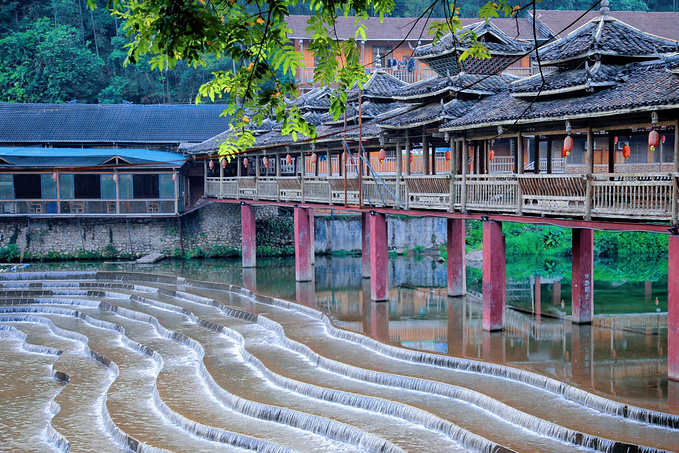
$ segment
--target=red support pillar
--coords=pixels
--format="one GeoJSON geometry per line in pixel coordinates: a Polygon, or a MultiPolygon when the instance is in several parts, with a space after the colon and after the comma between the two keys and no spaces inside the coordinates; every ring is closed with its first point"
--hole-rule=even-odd
{"type": "Polygon", "coordinates": [[[371,252],[370,245],[371,242],[370,237],[370,223],[369,218],[370,214],[364,211],[361,215],[362,246],[362,278],[370,278],[371,263],[370,256],[371,252]]]}
{"type": "Polygon", "coordinates": [[[668,275],[668,377],[670,380],[679,381],[679,236],[675,235],[669,235],[668,275]]]}
{"type": "Polygon", "coordinates": [[[590,324],[592,319],[593,295],[593,230],[587,229],[572,229],[572,322],[576,324],[590,324]]]}
{"type": "Polygon", "coordinates": [[[311,242],[310,226],[308,210],[305,208],[294,207],[294,214],[295,251],[296,277],[296,281],[300,282],[312,280],[311,242]]]}
{"type": "Polygon", "coordinates": [[[256,229],[255,214],[251,205],[241,204],[242,246],[242,267],[246,268],[255,267],[256,265],[256,229]]]}
{"type": "Polygon", "coordinates": [[[371,299],[374,301],[381,301],[388,300],[388,242],[386,216],[383,214],[371,212],[369,218],[370,240],[370,267],[371,289],[371,299]]]}
{"type": "Polygon", "coordinates": [[[447,260],[448,296],[454,297],[457,296],[462,296],[466,294],[466,263],[465,259],[466,251],[466,241],[465,219],[447,219],[447,260]]]}
{"type": "Polygon", "coordinates": [[[483,330],[488,331],[502,330],[506,295],[506,272],[505,241],[502,231],[502,223],[494,221],[483,221],[483,276],[482,291],[483,309],[482,318],[483,330]]]}

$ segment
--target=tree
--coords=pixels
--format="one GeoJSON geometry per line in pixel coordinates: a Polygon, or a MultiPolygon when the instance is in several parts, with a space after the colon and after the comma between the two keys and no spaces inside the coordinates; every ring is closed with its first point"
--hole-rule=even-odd
{"type": "Polygon", "coordinates": [[[103,61],[89,50],[79,47],[80,36],[76,28],[66,25],[54,24],[50,19],[42,18],[25,31],[15,32],[9,36],[0,40],[0,100],[18,102],[63,102],[74,100],[89,102],[95,101],[92,95],[96,90],[103,61]]]}
{"type": "MultiPolygon", "coordinates": [[[[232,118],[231,126],[236,133],[222,144],[221,151],[227,155],[254,144],[254,136],[247,127],[250,122],[260,123],[267,115],[282,123],[282,133],[291,135],[296,141],[298,134],[314,137],[314,128],[304,121],[297,109],[288,107],[284,99],[297,96],[297,88],[291,78],[281,79],[279,75],[291,76],[302,63],[302,56],[287,38],[286,15],[299,4],[297,0],[109,0],[108,5],[114,15],[125,22],[125,30],[130,39],[128,61],[134,63],[149,55],[152,67],[174,69],[180,60],[195,67],[207,64],[208,58],[229,59],[236,62],[236,69],[213,72],[213,79],[201,86],[199,98],[225,98],[228,102],[226,111],[232,118]],[[245,111],[255,112],[248,116],[245,111]]],[[[360,24],[353,38],[342,41],[335,39],[334,24],[338,15],[355,16],[357,22],[373,14],[381,18],[394,9],[395,0],[310,0],[308,30],[311,40],[308,48],[314,53],[318,62],[313,79],[322,86],[336,86],[329,109],[336,119],[345,109],[348,89],[365,82],[367,75],[360,61],[358,41],[365,38],[365,26],[360,24]]],[[[483,18],[497,17],[500,12],[509,15],[517,12],[521,6],[512,6],[505,0],[500,0],[482,5],[480,13],[483,18]]],[[[462,25],[458,19],[451,18],[431,28],[436,40],[448,31],[456,31],[462,25]]],[[[422,14],[427,14],[440,3],[448,12],[456,8],[444,1],[434,0],[422,14]]],[[[484,50],[481,45],[473,50],[481,56],[484,50]]],[[[88,0],[90,6],[95,7],[95,0],[88,0]]]]}

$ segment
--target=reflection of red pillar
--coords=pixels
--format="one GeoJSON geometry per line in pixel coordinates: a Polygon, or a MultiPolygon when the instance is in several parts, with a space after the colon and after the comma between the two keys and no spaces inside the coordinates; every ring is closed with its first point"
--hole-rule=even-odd
{"type": "Polygon", "coordinates": [[[448,299],[448,329],[447,333],[448,345],[448,354],[454,355],[460,357],[465,357],[466,335],[466,306],[467,302],[465,298],[448,299]]]}
{"type": "Polygon", "coordinates": [[[538,275],[535,279],[535,283],[534,295],[535,301],[534,308],[536,319],[539,322],[541,319],[541,280],[538,275]]]}
{"type": "Polygon", "coordinates": [[[502,330],[506,295],[505,242],[502,232],[502,223],[494,221],[483,221],[483,282],[482,286],[483,312],[483,329],[489,331],[502,330]]]}
{"type": "Polygon", "coordinates": [[[315,287],[315,283],[312,279],[312,281],[296,282],[296,302],[302,305],[315,308],[316,306],[315,287]]]}
{"type": "Polygon", "coordinates": [[[448,296],[461,296],[466,294],[466,285],[465,238],[465,219],[447,219],[447,258],[448,296]]]}
{"type": "Polygon", "coordinates": [[[296,275],[296,281],[312,281],[311,251],[311,245],[310,243],[311,237],[309,229],[310,223],[307,209],[303,208],[295,207],[294,212],[295,253],[296,275]]]}
{"type": "Polygon", "coordinates": [[[365,212],[361,214],[362,243],[362,278],[370,278],[371,263],[370,258],[370,228],[369,213],[365,212]]]}
{"type": "Polygon", "coordinates": [[[257,272],[256,268],[243,268],[242,271],[243,287],[253,292],[257,292],[257,272]]]}
{"type": "Polygon", "coordinates": [[[386,216],[383,214],[371,212],[369,217],[370,241],[370,267],[371,289],[371,300],[380,301],[388,300],[388,244],[386,216]]]}
{"type": "Polygon", "coordinates": [[[490,362],[503,364],[506,363],[505,349],[504,336],[500,333],[493,333],[485,331],[482,334],[483,355],[482,358],[484,362],[490,362]]]}
{"type": "Polygon", "coordinates": [[[679,381],[679,236],[675,235],[669,235],[668,277],[668,377],[672,380],[679,381]]]}
{"type": "Polygon", "coordinates": [[[255,214],[251,205],[243,204],[241,205],[242,247],[242,267],[247,268],[256,266],[256,229],[255,214]]]}
{"type": "Polygon", "coordinates": [[[367,335],[372,336],[372,326],[371,299],[370,301],[371,294],[370,285],[370,281],[366,279],[362,279],[362,290],[359,296],[362,305],[363,323],[363,332],[367,335]]]}
{"type": "Polygon", "coordinates": [[[679,382],[674,381],[669,379],[668,384],[668,412],[672,414],[679,415],[679,382]]]}
{"type": "Polygon", "coordinates": [[[571,356],[572,376],[575,382],[581,384],[592,385],[591,376],[593,353],[592,330],[591,326],[583,326],[572,324],[572,347],[571,356]]]}
{"type": "Polygon", "coordinates": [[[593,231],[589,229],[572,229],[572,322],[578,324],[586,324],[591,323],[592,318],[593,286],[593,231]]]}
{"type": "Polygon", "coordinates": [[[383,302],[377,302],[373,301],[371,304],[371,335],[376,339],[384,343],[390,342],[389,331],[388,303],[383,302]]]}
{"type": "Polygon", "coordinates": [[[561,282],[555,282],[557,281],[553,282],[552,293],[552,302],[554,306],[560,306],[561,296],[561,282]]]}

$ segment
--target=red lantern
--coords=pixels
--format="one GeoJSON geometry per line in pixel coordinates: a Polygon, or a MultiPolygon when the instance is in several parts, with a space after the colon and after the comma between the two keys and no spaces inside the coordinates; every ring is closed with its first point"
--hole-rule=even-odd
{"type": "Polygon", "coordinates": [[[448,151],[446,151],[445,156],[446,161],[450,161],[451,157],[451,153],[448,149],[448,151]]]}
{"type": "Polygon", "coordinates": [[[214,167],[214,163],[211,159],[209,162],[209,165],[208,165],[210,169],[213,169],[214,167]]]}
{"type": "Polygon", "coordinates": [[[661,139],[662,143],[665,143],[666,141],[666,135],[663,135],[661,139]]]}
{"type": "Polygon", "coordinates": [[[172,175],[172,180],[175,181],[177,180],[177,175],[178,174],[174,173],[172,175]]]}
{"type": "Polygon", "coordinates": [[[243,159],[243,166],[247,168],[248,166],[248,159],[247,157],[243,159]]]}
{"type": "Polygon", "coordinates": [[[495,153],[493,149],[491,149],[489,153],[489,161],[492,162],[494,158],[495,153]]]}
{"type": "Polygon", "coordinates": [[[563,148],[567,154],[565,155],[569,155],[573,148],[573,139],[569,134],[564,140],[563,148]]]}
{"type": "Polygon", "coordinates": [[[116,183],[118,180],[118,175],[119,174],[115,173],[113,175],[113,179],[116,183]]]}
{"type": "Polygon", "coordinates": [[[269,161],[268,157],[264,156],[266,157],[263,157],[262,162],[265,168],[268,168],[269,166],[269,161]]]}
{"type": "Polygon", "coordinates": [[[626,145],[623,146],[623,156],[626,160],[627,159],[630,157],[630,146],[626,144],[626,145]]]}
{"type": "Polygon", "coordinates": [[[346,151],[342,153],[342,162],[346,163],[347,159],[347,155],[346,151]]]}
{"type": "Polygon", "coordinates": [[[566,150],[564,146],[562,146],[561,151],[562,157],[568,157],[570,154],[570,152],[566,150]]]}
{"type": "Polygon", "coordinates": [[[648,144],[650,148],[652,152],[656,150],[654,149],[658,146],[659,142],[659,136],[658,132],[654,129],[649,133],[648,144]]]}
{"type": "Polygon", "coordinates": [[[413,160],[413,155],[411,152],[410,157],[410,161],[412,164],[413,160]]]}
{"type": "Polygon", "coordinates": [[[57,173],[58,172],[54,171],[52,177],[52,178],[55,182],[57,179],[57,173]]]}
{"type": "Polygon", "coordinates": [[[222,168],[225,168],[227,164],[226,159],[222,159],[221,164],[222,168]]]}
{"type": "Polygon", "coordinates": [[[311,154],[311,159],[310,157],[311,163],[315,164],[317,161],[318,157],[316,153],[315,152],[311,154]]]}
{"type": "Polygon", "coordinates": [[[383,148],[381,149],[380,149],[378,154],[379,162],[382,163],[386,158],[386,152],[383,148]]]}
{"type": "Polygon", "coordinates": [[[292,162],[292,156],[289,154],[287,154],[286,157],[286,162],[289,166],[292,162]]]}
{"type": "Polygon", "coordinates": [[[618,138],[616,135],[614,138],[614,144],[617,144],[618,142],[618,138]]]}

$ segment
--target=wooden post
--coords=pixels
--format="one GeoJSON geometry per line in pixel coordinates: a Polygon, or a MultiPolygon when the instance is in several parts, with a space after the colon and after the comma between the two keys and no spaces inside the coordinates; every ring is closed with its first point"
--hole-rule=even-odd
{"type": "Polygon", "coordinates": [[[409,135],[407,130],[406,133],[406,174],[408,177],[411,173],[411,145],[409,135]]]}
{"type": "Polygon", "coordinates": [[[397,200],[400,200],[400,188],[402,176],[402,154],[401,145],[400,141],[396,143],[396,177],[395,186],[396,191],[395,194],[397,200]]]}
{"type": "Polygon", "coordinates": [[[436,166],[437,166],[436,153],[436,147],[435,143],[429,143],[429,148],[431,152],[431,173],[432,175],[436,175],[437,171],[436,166]]]}
{"type": "Polygon", "coordinates": [[[428,139],[425,128],[423,125],[422,132],[422,138],[421,142],[422,152],[422,170],[424,175],[430,175],[430,156],[428,139]]]}
{"type": "Polygon", "coordinates": [[[608,137],[608,173],[615,173],[615,158],[616,154],[615,149],[615,137],[611,130],[610,132],[609,130],[608,137]]]}
{"type": "Polygon", "coordinates": [[[327,176],[329,177],[333,175],[332,164],[332,157],[330,148],[328,148],[327,153],[327,158],[326,156],[327,162],[327,176]]]}
{"type": "Polygon", "coordinates": [[[468,211],[466,209],[467,189],[467,176],[468,168],[469,150],[467,142],[463,136],[462,141],[462,174],[461,197],[461,210],[464,214],[468,211]]]}
{"type": "Polygon", "coordinates": [[[535,174],[539,174],[540,172],[540,139],[539,135],[535,135],[533,140],[534,146],[534,168],[533,170],[535,174]]]}
{"type": "Polygon", "coordinates": [[[553,171],[553,147],[552,149],[553,143],[552,137],[551,135],[547,137],[547,173],[552,175],[553,171]]]}
{"type": "Polygon", "coordinates": [[[449,142],[450,162],[449,185],[449,203],[448,212],[454,212],[455,196],[455,186],[456,180],[455,176],[456,164],[456,156],[457,154],[455,150],[456,144],[457,144],[453,137],[450,137],[449,142]]]}
{"type": "MultiPolygon", "coordinates": [[[[675,130],[674,137],[673,170],[675,173],[679,172],[679,120],[676,120],[674,126],[675,130]]],[[[677,182],[678,175],[674,174],[672,180],[673,178],[673,187],[674,189],[672,193],[672,222],[675,223],[677,222],[678,212],[677,200],[679,196],[679,188],[677,182]]]]}
{"type": "Polygon", "coordinates": [[[517,162],[515,163],[516,173],[519,174],[524,174],[524,157],[523,140],[520,131],[517,138],[517,162]]]}
{"type": "Polygon", "coordinates": [[[593,137],[592,128],[588,126],[587,133],[587,143],[585,153],[585,161],[587,170],[586,179],[586,189],[585,212],[585,220],[591,220],[592,200],[592,176],[594,167],[593,160],[593,137]]]}

